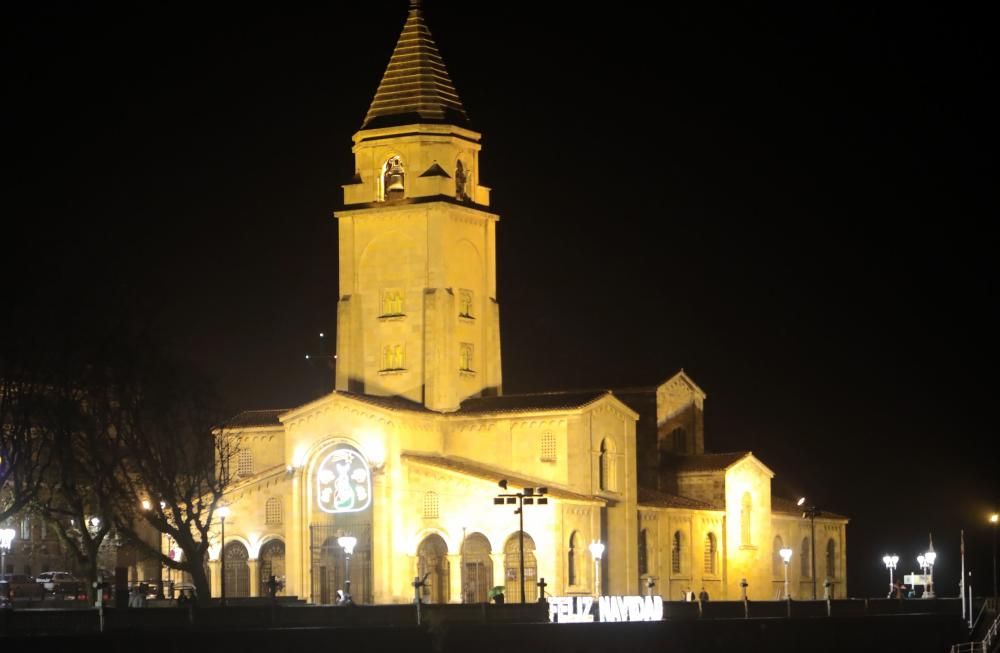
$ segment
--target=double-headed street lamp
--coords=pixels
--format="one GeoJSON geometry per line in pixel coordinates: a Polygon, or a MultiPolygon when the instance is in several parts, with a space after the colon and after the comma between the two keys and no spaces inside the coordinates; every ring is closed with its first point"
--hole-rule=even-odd
{"type": "MultiPolygon", "coordinates": [[[[525,604],[524,551],[523,505],[547,505],[548,499],[544,496],[548,491],[548,487],[524,487],[521,492],[513,493],[501,493],[494,498],[494,505],[518,505],[515,513],[519,515],[519,566],[520,588],[520,602],[525,604]]],[[[498,484],[501,489],[507,490],[509,482],[505,479],[501,479],[498,484]]]]}
{"type": "Polygon", "coordinates": [[[783,562],[784,570],[784,600],[790,600],[788,575],[788,571],[790,560],[793,554],[793,549],[786,547],[779,550],[779,554],[783,562]]]}
{"type": "Polygon", "coordinates": [[[220,564],[221,568],[220,579],[220,590],[221,604],[225,606],[226,600],[226,584],[225,561],[225,521],[231,512],[229,506],[222,506],[217,509],[217,513],[220,518],[221,524],[221,537],[220,564]]]}
{"type": "Polygon", "coordinates": [[[0,529],[0,578],[6,574],[6,567],[5,558],[11,547],[14,538],[16,534],[15,530],[11,528],[0,529]]]}
{"type": "Polygon", "coordinates": [[[605,546],[602,542],[595,540],[588,547],[594,559],[594,567],[595,597],[601,597],[601,583],[600,566],[605,546]]]}
{"type": "Polygon", "coordinates": [[[344,604],[348,605],[354,602],[351,597],[350,560],[357,542],[357,538],[352,536],[342,536],[338,538],[337,542],[343,549],[345,553],[345,577],[344,604]]]}
{"type": "Polygon", "coordinates": [[[899,560],[899,555],[888,555],[883,556],[882,560],[889,572],[890,578],[890,588],[888,596],[892,597],[895,589],[894,578],[894,572],[899,560]]]}
{"type": "Polygon", "coordinates": [[[925,575],[929,575],[927,588],[923,596],[925,598],[934,598],[933,581],[933,568],[937,555],[933,548],[933,543],[931,539],[928,551],[917,557],[918,564],[920,565],[925,575]]]}
{"type": "Polygon", "coordinates": [[[803,509],[802,517],[810,519],[811,525],[811,533],[810,544],[811,548],[810,557],[812,585],[812,599],[817,600],[816,562],[815,555],[816,546],[815,543],[815,518],[821,513],[815,506],[807,503],[806,497],[802,497],[797,501],[797,505],[803,509]]]}

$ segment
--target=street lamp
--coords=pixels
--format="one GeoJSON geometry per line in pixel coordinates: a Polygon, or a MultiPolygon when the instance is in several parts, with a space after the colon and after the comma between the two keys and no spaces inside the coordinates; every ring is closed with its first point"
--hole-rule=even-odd
{"type": "MultiPolygon", "coordinates": [[[[520,602],[525,604],[524,551],[523,505],[547,505],[548,499],[544,496],[548,491],[548,487],[524,487],[521,492],[513,493],[502,493],[494,497],[494,505],[518,505],[514,513],[519,515],[519,554],[520,602]]],[[[508,487],[508,482],[505,478],[498,482],[499,487],[505,491],[508,487]]]]}
{"type": "Polygon", "coordinates": [[[803,509],[802,517],[810,519],[811,525],[811,535],[810,542],[811,550],[810,555],[812,586],[812,599],[817,600],[816,562],[815,555],[816,546],[815,541],[815,517],[822,513],[812,504],[807,505],[807,501],[806,497],[802,497],[797,501],[797,505],[803,509]]]}
{"type": "Polygon", "coordinates": [[[933,581],[933,568],[937,555],[933,548],[933,543],[931,538],[928,551],[917,557],[918,563],[929,577],[926,591],[923,598],[934,598],[933,581]]]}
{"type": "Polygon", "coordinates": [[[790,600],[788,579],[788,569],[790,560],[793,554],[793,549],[786,547],[779,550],[779,554],[784,564],[784,597],[786,600],[790,600]]]}
{"type": "Polygon", "coordinates": [[[338,538],[337,543],[344,549],[345,555],[345,579],[344,602],[346,604],[352,603],[350,587],[351,587],[350,572],[350,560],[357,542],[357,538],[352,536],[342,536],[338,538]]]}
{"type": "Polygon", "coordinates": [[[588,547],[594,559],[595,570],[594,574],[595,584],[595,596],[600,597],[601,593],[600,562],[605,549],[605,545],[599,541],[595,540],[588,547]]]}
{"type": "Polygon", "coordinates": [[[989,520],[993,528],[993,586],[994,610],[998,610],[998,588],[997,573],[997,534],[998,522],[1000,522],[1000,514],[994,513],[990,516],[989,520]]]}
{"type": "Polygon", "coordinates": [[[226,593],[225,554],[225,520],[231,513],[229,506],[221,506],[217,511],[221,521],[221,543],[220,560],[221,572],[220,592],[221,604],[225,606],[226,600],[226,593]]]}
{"type": "Polygon", "coordinates": [[[14,538],[16,534],[15,530],[11,528],[0,529],[0,577],[3,577],[6,573],[6,569],[5,558],[11,547],[14,538]]]}
{"type": "Polygon", "coordinates": [[[882,560],[889,571],[890,577],[890,586],[889,597],[892,597],[895,589],[893,573],[899,560],[899,555],[887,555],[883,556],[882,560]]]}

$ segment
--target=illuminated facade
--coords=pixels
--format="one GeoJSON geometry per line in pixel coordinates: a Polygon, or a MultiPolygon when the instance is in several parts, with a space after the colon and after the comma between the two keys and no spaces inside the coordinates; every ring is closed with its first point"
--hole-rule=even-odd
{"type": "MultiPolygon", "coordinates": [[[[507,601],[520,600],[518,518],[509,505],[494,505],[498,480],[508,479],[510,489],[546,486],[548,503],[524,508],[525,599],[535,600],[540,577],[553,596],[593,595],[596,570],[587,545],[597,539],[606,544],[600,579],[603,594],[645,594],[649,579],[666,599],[678,600],[684,590],[705,588],[713,598],[739,598],[741,579],[747,578],[751,598],[773,598],[785,571],[772,563],[779,543],[794,547],[793,596],[806,596],[811,567],[797,558],[810,547],[810,525],[793,507],[771,497],[771,471],[751,453],[705,454],[702,412],[705,395],[683,371],[654,388],[526,395],[502,394],[495,232],[499,217],[489,211],[489,190],[479,178],[480,135],[472,130],[418,7],[413,7],[361,130],[354,135],[355,176],[344,188],[345,207],[334,215],[339,223],[339,287],[335,392],[290,410],[249,411],[234,417],[218,435],[240,439],[241,451],[234,464],[237,480],[225,498],[232,511],[226,522],[226,594],[258,596],[269,574],[285,578],[285,593],[328,604],[344,584],[346,560],[336,538],[349,534],[359,539],[350,563],[352,593],[357,603],[411,602],[414,577],[428,577],[423,599],[435,602],[482,602],[494,586],[504,586],[507,601]]],[[[816,520],[817,575],[834,579],[837,595],[845,593],[845,518],[825,516],[816,520]]],[[[214,593],[219,591],[221,546],[215,546],[209,562],[214,593]]]]}

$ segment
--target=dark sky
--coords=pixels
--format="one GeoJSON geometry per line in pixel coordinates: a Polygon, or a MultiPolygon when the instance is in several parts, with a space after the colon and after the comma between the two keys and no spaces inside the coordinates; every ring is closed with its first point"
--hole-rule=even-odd
{"type": "MultiPolygon", "coordinates": [[[[426,3],[427,20],[474,126],[483,133],[482,177],[500,214],[497,250],[506,392],[654,384],[682,367],[707,391],[706,444],[712,451],[751,450],[776,471],[775,489],[850,516],[848,551],[852,595],[884,592],[883,552],[897,552],[907,573],[934,531],[941,591],[957,593],[959,528],[966,528],[976,586],[988,586],[989,536],[984,514],[1000,502],[994,407],[997,327],[995,207],[993,52],[987,48],[986,17],[954,6],[849,9],[818,6],[678,8],[617,3],[426,3]]],[[[66,294],[131,302],[137,294],[156,307],[158,328],[215,377],[229,409],[294,406],[330,387],[327,373],[303,362],[322,330],[333,340],[337,278],[336,210],[353,169],[351,146],[405,19],[406,1],[255,11],[245,5],[40,3],[3,8],[5,211],[2,245],[6,289],[47,299],[57,313],[66,294]]]]}

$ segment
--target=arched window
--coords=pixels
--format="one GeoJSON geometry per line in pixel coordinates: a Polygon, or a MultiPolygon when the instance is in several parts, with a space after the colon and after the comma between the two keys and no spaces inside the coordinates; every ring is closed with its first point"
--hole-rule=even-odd
{"type": "Polygon", "coordinates": [[[460,343],[460,371],[474,371],[474,348],[472,343],[460,343]]]}
{"type": "Polygon", "coordinates": [[[260,577],[261,587],[260,596],[268,596],[268,579],[273,575],[279,580],[284,580],[285,576],[285,544],[280,540],[270,540],[262,546],[259,553],[260,565],[260,577]]]}
{"type": "Polygon", "coordinates": [[[772,572],[774,576],[779,577],[783,575],[783,561],[780,554],[780,550],[785,547],[781,536],[775,536],[773,543],[772,558],[772,572]]]}
{"type": "Polygon", "coordinates": [[[450,568],[447,553],[447,545],[441,536],[436,534],[431,534],[424,539],[418,547],[418,575],[423,578],[427,574],[426,584],[423,588],[423,594],[426,601],[432,603],[448,603],[450,596],[450,568]]]}
{"type": "Polygon", "coordinates": [[[614,447],[613,442],[609,439],[601,440],[599,462],[599,486],[601,490],[610,491],[616,491],[616,476],[614,447]]]}
{"type": "MultiPolygon", "coordinates": [[[[521,601],[520,582],[520,556],[519,537],[516,533],[508,539],[504,548],[504,568],[505,588],[504,592],[506,601],[517,603],[521,601]]],[[[535,547],[533,539],[528,534],[524,532],[524,591],[526,603],[534,603],[537,599],[537,561],[534,553],[535,547]]]]}
{"type": "Polygon", "coordinates": [[[826,576],[831,579],[836,579],[836,544],[834,540],[830,539],[827,544],[826,553],[826,576]]]}
{"type": "Polygon", "coordinates": [[[381,185],[381,201],[387,201],[401,199],[405,196],[405,170],[402,162],[400,156],[395,156],[388,159],[382,167],[382,174],[380,175],[381,185]]]}
{"type": "Polygon", "coordinates": [[[640,576],[648,574],[648,554],[647,535],[648,533],[646,529],[641,529],[639,534],[638,543],[638,568],[640,576]]]}
{"type": "Polygon", "coordinates": [[[437,493],[433,491],[429,491],[424,494],[423,515],[423,519],[437,519],[439,516],[439,498],[437,493]]]}
{"type": "Polygon", "coordinates": [[[253,461],[253,455],[251,450],[247,448],[241,448],[238,455],[237,475],[242,477],[251,476],[253,473],[254,468],[253,461]]]}
{"type": "Polygon", "coordinates": [[[582,579],[581,571],[581,567],[584,551],[581,547],[579,532],[575,531],[570,536],[567,562],[568,582],[569,587],[579,585],[582,579]]]}
{"type": "Polygon", "coordinates": [[[811,556],[810,541],[808,537],[807,537],[802,540],[800,554],[800,574],[803,578],[807,578],[811,577],[811,556]]]}
{"type": "Polygon", "coordinates": [[[681,573],[682,567],[682,534],[680,531],[676,531],[673,536],[672,542],[671,565],[671,569],[672,573],[677,574],[681,573]]]}
{"type": "Polygon", "coordinates": [[[751,526],[752,498],[750,492],[744,492],[741,504],[741,544],[744,546],[751,546],[751,526]]]}
{"type": "Polygon", "coordinates": [[[382,370],[386,371],[391,370],[401,370],[405,368],[404,351],[403,345],[399,344],[392,344],[383,346],[383,351],[382,370]]]}
{"type": "Polygon", "coordinates": [[[714,533],[709,532],[705,540],[704,563],[704,573],[713,575],[716,574],[717,541],[714,533]]]}
{"type": "Polygon", "coordinates": [[[402,289],[396,288],[383,289],[382,300],[382,307],[381,316],[395,316],[403,314],[403,303],[404,295],[402,289]]]}
{"type": "Polygon", "coordinates": [[[485,603],[488,599],[488,592],[494,585],[490,542],[480,533],[473,533],[464,540],[461,552],[462,565],[461,570],[463,592],[462,597],[464,603],[485,603]]]}
{"type": "Polygon", "coordinates": [[[270,526],[282,524],[282,507],[281,500],[277,497],[271,497],[266,501],[265,508],[265,524],[270,526]]]}
{"type": "Polygon", "coordinates": [[[540,443],[540,460],[543,462],[556,462],[556,442],[554,434],[551,432],[547,431],[542,433],[540,443]]]}
{"type": "Polygon", "coordinates": [[[677,453],[687,453],[687,435],[685,429],[679,427],[674,429],[671,433],[673,450],[677,453]]]}
{"type": "Polygon", "coordinates": [[[229,541],[222,550],[225,557],[225,571],[226,593],[229,598],[248,597],[250,593],[250,583],[248,559],[249,555],[245,546],[240,541],[229,541]]]}

